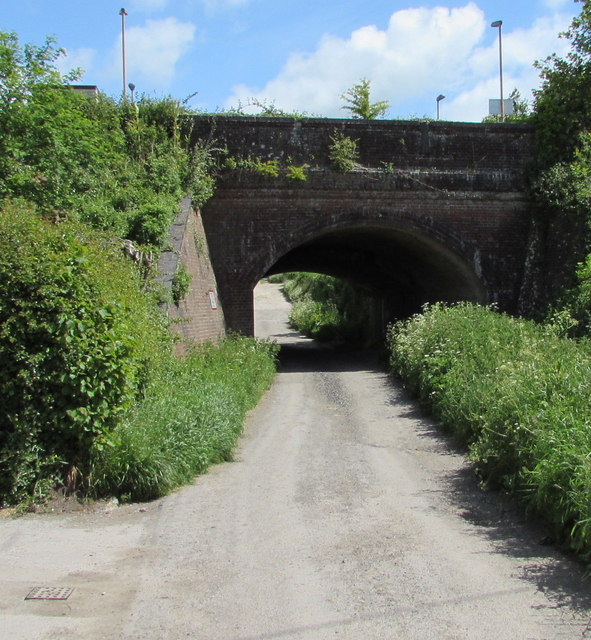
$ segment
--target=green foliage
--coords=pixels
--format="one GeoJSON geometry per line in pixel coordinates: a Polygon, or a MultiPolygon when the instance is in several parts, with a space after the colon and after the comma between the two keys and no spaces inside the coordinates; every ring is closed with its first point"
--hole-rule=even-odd
{"type": "Polygon", "coordinates": [[[351,138],[339,132],[335,132],[330,138],[331,142],[329,152],[329,157],[333,166],[337,171],[344,172],[351,171],[356,168],[359,155],[358,146],[358,141],[351,138]]]}
{"type": "Polygon", "coordinates": [[[440,421],[468,446],[477,471],[485,481],[515,492],[550,523],[564,540],[587,559],[591,558],[591,505],[588,498],[591,481],[591,419],[588,409],[591,399],[591,345],[557,337],[555,327],[548,328],[499,314],[485,308],[464,303],[453,307],[434,306],[406,322],[392,326],[389,335],[392,368],[440,421]]]}
{"type": "Polygon", "coordinates": [[[215,161],[209,148],[205,145],[200,143],[195,143],[190,150],[189,154],[186,177],[184,181],[184,187],[187,193],[191,194],[193,203],[200,207],[212,197],[215,189],[215,180],[213,172],[215,161]]]}
{"type": "Polygon", "coordinates": [[[591,337],[591,255],[588,255],[583,263],[579,263],[576,271],[577,281],[576,285],[565,293],[557,303],[557,309],[551,312],[550,317],[555,324],[558,318],[563,326],[562,334],[574,337],[591,337]]]}
{"type": "Polygon", "coordinates": [[[278,349],[275,345],[235,336],[224,341],[217,347],[210,345],[194,347],[185,359],[169,359],[160,367],[146,391],[144,401],[133,408],[114,432],[110,445],[93,451],[92,492],[98,496],[115,495],[128,500],[147,500],[162,496],[180,485],[190,482],[196,474],[204,472],[211,464],[231,459],[236,440],[241,431],[245,412],[252,407],[271,382],[275,370],[274,359],[278,349]]]}
{"type": "MultiPolygon", "coordinates": [[[[185,108],[172,98],[118,104],[103,95],[89,99],[66,86],[75,76],[62,77],[54,66],[61,53],[50,38],[42,47],[20,46],[15,34],[0,33],[0,196],[5,203],[0,215],[0,390],[4,399],[0,419],[0,504],[40,496],[56,484],[71,485],[75,477],[87,483],[91,451],[114,447],[113,433],[132,409],[141,406],[154,374],[170,361],[172,339],[166,319],[159,312],[145,265],[141,269],[123,256],[121,238],[130,238],[145,252],[162,244],[181,197],[189,190],[200,204],[213,193],[212,157],[206,146],[187,149],[189,134],[185,108]]],[[[187,283],[180,273],[175,293],[181,295],[187,283]]]]}
{"type": "Polygon", "coordinates": [[[53,66],[61,53],[50,38],[42,48],[28,45],[21,49],[15,34],[0,33],[0,197],[24,198],[36,204],[41,213],[49,217],[78,219],[93,226],[142,243],[157,244],[161,242],[181,196],[190,191],[200,205],[212,194],[211,157],[206,147],[187,148],[188,132],[184,131],[186,109],[171,97],[158,100],[143,98],[135,105],[115,103],[104,95],[92,98],[80,95],[66,85],[73,77],[62,77],[53,66]]]}
{"type": "Polygon", "coordinates": [[[308,117],[312,117],[310,113],[297,111],[291,112],[287,112],[276,106],[273,101],[263,100],[256,98],[249,98],[246,103],[239,102],[238,106],[229,108],[229,109],[220,113],[223,115],[248,117],[283,118],[300,119],[308,117]],[[255,112],[251,111],[254,106],[255,112]]]}
{"type": "Polygon", "coordinates": [[[171,292],[173,301],[177,304],[187,296],[191,280],[191,275],[187,272],[185,267],[181,264],[177,269],[172,280],[171,292]]]}
{"type": "Polygon", "coordinates": [[[535,94],[535,122],[539,140],[538,154],[542,163],[547,166],[561,161],[570,160],[578,142],[580,133],[591,129],[591,37],[591,2],[583,0],[580,15],[574,18],[569,29],[560,35],[571,42],[571,49],[565,58],[560,58],[555,53],[542,62],[536,63],[541,72],[542,86],[535,94]]]}
{"type": "Polygon", "coordinates": [[[264,161],[258,158],[255,163],[254,171],[260,175],[270,177],[279,177],[279,164],[277,160],[270,160],[264,161]]]}
{"type": "Polygon", "coordinates": [[[545,283],[554,311],[560,311],[559,304],[566,304],[580,322],[575,330],[581,333],[588,330],[588,323],[583,319],[587,312],[582,309],[589,301],[583,288],[576,286],[576,266],[591,251],[591,219],[589,215],[591,200],[591,79],[591,2],[585,0],[581,3],[581,13],[573,19],[569,29],[562,36],[571,42],[571,49],[563,59],[555,54],[537,64],[541,72],[542,82],[540,90],[535,93],[535,111],[532,122],[536,125],[537,151],[537,164],[531,182],[537,220],[541,228],[549,229],[549,242],[561,244],[561,263],[545,283]],[[565,286],[572,288],[567,295],[563,295],[565,286]],[[577,292],[581,293],[581,299],[577,301],[577,292]]]}
{"type": "Polygon", "coordinates": [[[372,302],[365,292],[352,284],[327,275],[297,272],[283,275],[282,279],[284,294],[293,303],[289,318],[291,325],[303,334],[321,341],[328,341],[335,343],[369,344],[373,340],[371,316],[372,302]]]}
{"type": "Polygon", "coordinates": [[[14,501],[34,492],[39,482],[64,478],[68,469],[75,467],[83,471],[87,465],[90,447],[108,441],[110,432],[141,392],[149,377],[150,363],[168,348],[168,333],[152,302],[140,290],[139,276],[111,243],[79,225],[63,223],[56,225],[45,222],[30,208],[23,205],[7,205],[0,213],[0,339],[0,387],[4,399],[0,419],[0,500],[14,501]]]}
{"type": "Polygon", "coordinates": [[[307,166],[309,166],[305,164],[300,166],[291,165],[290,163],[287,168],[286,177],[291,180],[298,181],[307,181],[306,170],[307,166]]]}
{"type": "Polygon", "coordinates": [[[242,170],[268,177],[279,177],[279,161],[273,159],[267,160],[263,160],[257,157],[255,158],[250,157],[237,159],[229,156],[225,161],[225,166],[230,169],[235,170],[242,170]]]}
{"type": "Polygon", "coordinates": [[[380,101],[373,103],[370,100],[371,83],[367,78],[362,78],[359,82],[340,96],[347,104],[341,108],[351,112],[353,118],[360,119],[375,119],[385,114],[391,105],[386,101],[380,101]]]}
{"type": "MultiPolygon", "coordinates": [[[[513,114],[506,114],[503,121],[507,123],[526,122],[531,121],[531,107],[528,101],[522,97],[519,91],[516,88],[510,93],[509,98],[513,103],[513,114]]],[[[483,120],[484,123],[488,123],[501,122],[501,115],[488,115],[483,120]]]]}
{"type": "Polygon", "coordinates": [[[126,237],[143,245],[148,245],[161,246],[167,235],[169,227],[173,220],[178,207],[177,201],[167,197],[152,196],[152,200],[138,205],[136,210],[133,215],[129,219],[126,237]]]}

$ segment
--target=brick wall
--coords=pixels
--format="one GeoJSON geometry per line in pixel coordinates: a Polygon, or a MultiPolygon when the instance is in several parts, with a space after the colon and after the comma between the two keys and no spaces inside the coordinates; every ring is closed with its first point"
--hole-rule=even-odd
{"type": "Polygon", "coordinates": [[[527,125],[499,124],[484,125],[440,122],[196,117],[191,121],[193,139],[226,150],[231,156],[279,160],[283,168],[289,163],[308,165],[306,182],[291,182],[284,173],[275,178],[242,171],[222,172],[214,197],[203,207],[203,220],[229,328],[251,334],[253,327],[252,289],[262,276],[283,268],[307,270],[323,256],[334,256],[334,272],[380,287],[379,295],[392,296],[406,312],[418,309],[423,301],[467,299],[485,303],[496,302],[504,311],[516,312],[523,273],[530,217],[525,185],[534,142],[532,129],[527,125]],[[358,141],[361,169],[343,175],[329,168],[330,141],[336,130],[358,141]]]}
{"type": "Polygon", "coordinates": [[[283,161],[291,160],[295,164],[305,163],[320,168],[330,167],[329,154],[332,136],[337,132],[357,140],[360,154],[359,162],[367,167],[379,168],[386,164],[405,169],[434,169],[434,162],[438,171],[498,171],[523,178],[523,169],[532,160],[533,130],[530,125],[496,123],[492,124],[455,123],[439,121],[355,120],[315,118],[302,119],[206,116],[192,116],[190,122],[192,143],[206,142],[219,149],[224,148],[233,156],[242,158],[250,156],[283,161]]]}
{"type": "MultiPolygon", "coordinates": [[[[168,249],[162,253],[159,263],[160,279],[166,290],[170,293],[174,274],[181,263],[191,278],[187,296],[177,304],[171,301],[165,304],[168,316],[173,320],[173,329],[183,341],[203,343],[209,341],[216,343],[225,333],[225,323],[223,311],[219,300],[215,275],[211,264],[208,245],[204,231],[200,212],[192,207],[190,198],[185,198],[181,204],[179,214],[170,229],[168,249]]],[[[182,341],[178,349],[182,352],[182,341]]]]}

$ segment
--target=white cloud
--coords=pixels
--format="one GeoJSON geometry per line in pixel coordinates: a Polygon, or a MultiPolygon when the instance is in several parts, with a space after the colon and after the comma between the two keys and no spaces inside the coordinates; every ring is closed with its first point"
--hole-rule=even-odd
{"type": "MultiPolygon", "coordinates": [[[[144,26],[135,26],[126,30],[126,56],[127,78],[138,86],[138,90],[149,92],[156,89],[165,89],[170,86],[174,77],[177,64],[181,58],[189,49],[194,40],[195,32],[195,26],[191,23],[181,22],[175,18],[170,17],[162,20],[147,20],[144,26]]],[[[112,54],[111,75],[119,74],[121,67],[121,44],[119,39],[112,54]]]]}
{"type": "Polygon", "coordinates": [[[544,0],[544,5],[548,7],[549,9],[554,10],[559,10],[566,7],[568,5],[572,4],[572,0],[544,0]]]}
{"type": "MultiPolygon", "coordinates": [[[[497,31],[491,29],[483,11],[472,1],[462,7],[453,9],[443,7],[406,9],[393,13],[385,31],[373,25],[358,28],[346,39],[325,35],[313,53],[292,53],[276,77],[261,88],[238,85],[226,103],[228,107],[252,98],[273,103],[284,110],[295,110],[327,116],[346,117],[340,95],[363,76],[372,82],[372,100],[389,100],[391,107],[390,116],[424,115],[424,111],[415,114],[416,106],[427,104],[430,112],[434,111],[435,97],[442,92],[448,98],[442,106],[442,118],[480,121],[488,113],[488,99],[499,95],[498,71],[499,67],[497,31]],[[483,47],[484,37],[490,44],[483,47]]],[[[506,95],[517,87],[525,98],[531,98],[531,89],[538,86],[538,72],[532,67],[535,60],[544,58],[553,51],[562,53],[568,45],[556,35],[569,25],[570,15],[557,14],[536,20],[530,28],[510,31],[505,27],[503,34],[504,63],[506,95]]]]}
{"type": "Polygon", "coordinates": [[[399,11],[392,15],[386,30],[380,30],[374,25],[355,30],[347,40],[325,35],[314,54],[292,54],[277,77],[259,91],[243,86],[236,87],[228,105],[253,97],[274,101],[279,108],[303,110],[324,115],[345,116],[339,95],[364,76],[372,81],[372,94],[375,99],[388,99],[394,107],[405,98],[431,90],[438,91],[466,69],[468,56],[480,39],[486,27],[485,14],[471,1],[463,8],[451,9],[440,7],[430,9],[422,8],[399,11]]]}

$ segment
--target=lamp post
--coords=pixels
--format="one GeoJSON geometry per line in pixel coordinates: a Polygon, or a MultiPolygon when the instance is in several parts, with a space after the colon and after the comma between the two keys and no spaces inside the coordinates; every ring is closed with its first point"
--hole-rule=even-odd
{"type": "Polygon", "coordinates": [[[441,94],[436,98],[437,110],[437,120],[439,120],[440,116],[440,104],[441,100],[445,99],[445,96],[441,94]]]}
{"type": "Polygon", "coordinates": [[[498,20],[491,23],[491,27],[498,28],[499,38],[499,58],[500,80],[500,109],[501,121],[504,121],[505,117],[505,112],[503,96],[503,74],[502,51],[502,20],[498,20]]]}
{"type": "Polygon", "coordinates": [[[122,44],[122,69],[123,87],[123,91],[122,96],[124,102],[127,96],[126,77],[126,63],[125,40],[125,18],[128,14],[124,8],[121,8],[119,14],[121,16],[122,44]]]}

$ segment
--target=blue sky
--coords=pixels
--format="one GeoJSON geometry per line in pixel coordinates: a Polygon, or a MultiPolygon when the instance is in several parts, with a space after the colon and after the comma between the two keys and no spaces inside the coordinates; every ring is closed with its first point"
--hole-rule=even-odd
{"type": "Polygon", "coordinates": [[[86,70],[81,83],[94,84],[109,95],[121,95],[121,7],[126,8],[127,81],[136,84],[136,92],[156,96],[171,95],[181,100],[196,92],[189,105],[208,112],[248,103],[253,99],[273,103],[280,108],[324,116],[347,117],[339,96],[363,76],[371,81],[373,99],[390,101],[389,117],[435,116],[436,95],[447,96],[441,104],[442,119],[479,122],[488,112],[488,99],[499,97],[498,29],[490,28],[491,21],[503,20],[503,60],[505,95],[517,87],[526,99],[540,83],[533,62],[553,52],[565,53],[566,43],[557,37],[581,7],[573,0],[420,0],[175,0],[5,0],[0,7],[0,30],[17,32],[22,43],[41,44],[47,35],[55,36],[68,55],[61,63],[62,71],[78,65],[86,70]]]}

